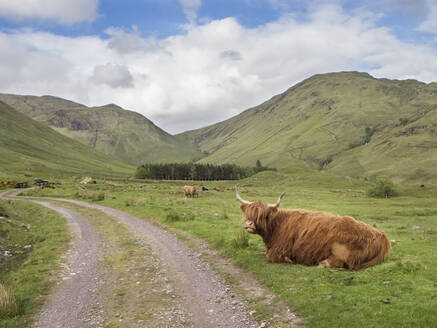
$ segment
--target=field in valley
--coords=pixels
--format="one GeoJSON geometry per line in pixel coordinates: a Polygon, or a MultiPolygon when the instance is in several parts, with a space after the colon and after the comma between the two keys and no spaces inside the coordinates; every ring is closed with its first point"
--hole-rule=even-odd
{"type": "MultiPolygon", "coordinates": [[[[435,324],[437,313],[437,220],[437,188],[425,185],[422,189],[419,185],[398,186],[399,197],[384,199],[369,198],[365,191],[372,185],[372,181],[333,177],[322,173],[292,175],[273,172],[264,172],[239,182],[242,197],[249,200],[258,199],[273,203],[282,191],[287,191],[281,203],[281,208],[302,208],[324,211],[353,216],[386,232],[392,242],[392,251],[384,263],[358,272],[341,271],[286,264],[271,264],[265,258],[263,245],[259,236],[248,234],[242,231],[243,220],[232,188],[237,181],[219,181],[198,183],[210,189],[200,193],[199,198],[184,198],[183,190],[184,181],[98,181],[97,185],[79,185],[78,181],[66,181],[56,190],[43,190],[37,189],[27,192],[28,195],[62,197],[80,199],[120,209],[141,218],[151,217],[166,225],[195,235],[206,240],[222,254],[229,258],[236,264],[254,273],[263,284],[269,287],[292,307],[296,314],[305,318],[305,324],[309,327],[412,327],[429,327],[435,324]]],[[[255,315],[261,318],[266,310],[262,305],[252,304],[257,311],[255,315]]]]}

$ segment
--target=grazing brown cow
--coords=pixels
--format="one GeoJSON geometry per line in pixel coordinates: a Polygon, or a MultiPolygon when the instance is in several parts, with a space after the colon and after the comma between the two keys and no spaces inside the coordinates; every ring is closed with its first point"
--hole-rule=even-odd
{"type": "Polygon", "coordinates": [[[184,188],[184,193],[186,197],[190,197],[199,196],[198,190],[198,186],[194,185],[195,186],[189,186],[185,185],[184,188]]]}
{"type": "Polygon", "coordinates": [[[278,198],[277,204],[268,204],[261,201],[247,201],[242,199],[236,190],[236,197],[241,203],[240,207],[245,217],[245,230],[250,233],[259,234],[262,238],[266,248],[266,255],[268,260],[274,263],[285,262],[340,269],[359,270],[382,262],[390,250],[390,241],[385,233],[372,227],[349,216],[341,216],[329,213],[297,209],[285,210],[279,208],[280,201],[284,193],[278,198]]]}

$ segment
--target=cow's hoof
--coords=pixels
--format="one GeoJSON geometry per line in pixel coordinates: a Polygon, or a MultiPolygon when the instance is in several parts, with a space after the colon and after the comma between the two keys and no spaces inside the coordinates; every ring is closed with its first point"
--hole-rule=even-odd
{"type": "Polygon", "coordinates": [[[325,260],[320,262],[318,265],[319,268],[327,268],[325,267],[329,268],[330,266],[330,264],[328,260],[327,259],[325,260]]]}
{"type": "Polygon", "coordinates": [[[289,263],[293,263],[293,262],[289,257],[285,256],[284,256],[283,260],[285,261],[283,262],[289,263]]]}

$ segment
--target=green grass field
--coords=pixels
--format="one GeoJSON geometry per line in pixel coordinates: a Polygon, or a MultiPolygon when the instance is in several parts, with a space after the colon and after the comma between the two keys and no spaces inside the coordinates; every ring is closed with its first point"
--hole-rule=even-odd
{"type": "Polygon", "coordinates": [[[204,182],[210,191],[202,192],[198,199],[185,199],[182,188],[186,181],[150,181],[125,183],[121,181],[110,183],[86,186],[86,190],[80,190],[77,183],[66,183],[56,190],[34,190],[27,194],[75,198],[93,201],[122,210],[143,218],[152,217],[165,224],[193,234],[206,240],[222,254],[254,274],[292,307],[296,314],[304,317],[307,327],[433,327],[437,316],[437,202],[437,187],[398,186],[399,197],[384,199],[369,198],[365,191],[373,185],[371,181],[334,177],[322,172],[294,175],[270,172],[264,172],[239,182],[242,197],[249,200],[260,199],[273,203],[282,191],[287,191],[281,203],[281,208],[302,208],[325,211],[353,216],[386,232],[392,241],[392,250],[384,263],[358,272],[341,271],[286,264],[271,264],[265,259],[263,243],[258,235],[241,234],[243,220],[232,188],[236,182],[204,182]],[[227,188],[223,192],[214,190],[218,185],[227,188]],[[247,247],[243,243],[247,236],[247,247]]]}
{"type": "Polygon", "coordinates": [[[7,252],[9,256],[0,256],[0,285],[5,288],[0,288],[0,327],[4,328],[23,327],[29,326],[30,318],[42,304],[45,298],[51,291],[60,268],[60,257],[66,250],[70,239],[68,230],[65,220],[53,212],[40,206],[18,201],[0,201],[0,216],[4,217],[0,222],[0,250],[3,255],[7,252]]]}

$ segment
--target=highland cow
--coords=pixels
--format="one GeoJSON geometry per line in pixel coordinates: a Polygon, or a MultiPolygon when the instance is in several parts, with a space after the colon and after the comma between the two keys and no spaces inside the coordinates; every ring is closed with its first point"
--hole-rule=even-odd
{"type": "Polygon", "coordinates": [[[245,223],[244,227],[247,232],[260,235],[265,245],[267,258],[270,262],[277,263],[284,262],[339,269],[359,270],[382,262],[391,248],[390,241],[385,233],[349,216],[341,216],[329,213],[297,209],[284,210],[279,208],[280,202],[284,192],[280,196],[276,204],[268,204],[261,201],[247,201],[241,198],[236,187],[236,198],[242,203],[240,207],[245,217],[245,223]]]}
{"type": "Polygon", "coordinates": [[[194,185],[195,186],[189,186],[185,185],[184,188],[184,193],[186,197],[190,197],[199,196],[198,190],[198,186],[194,185]]]}

